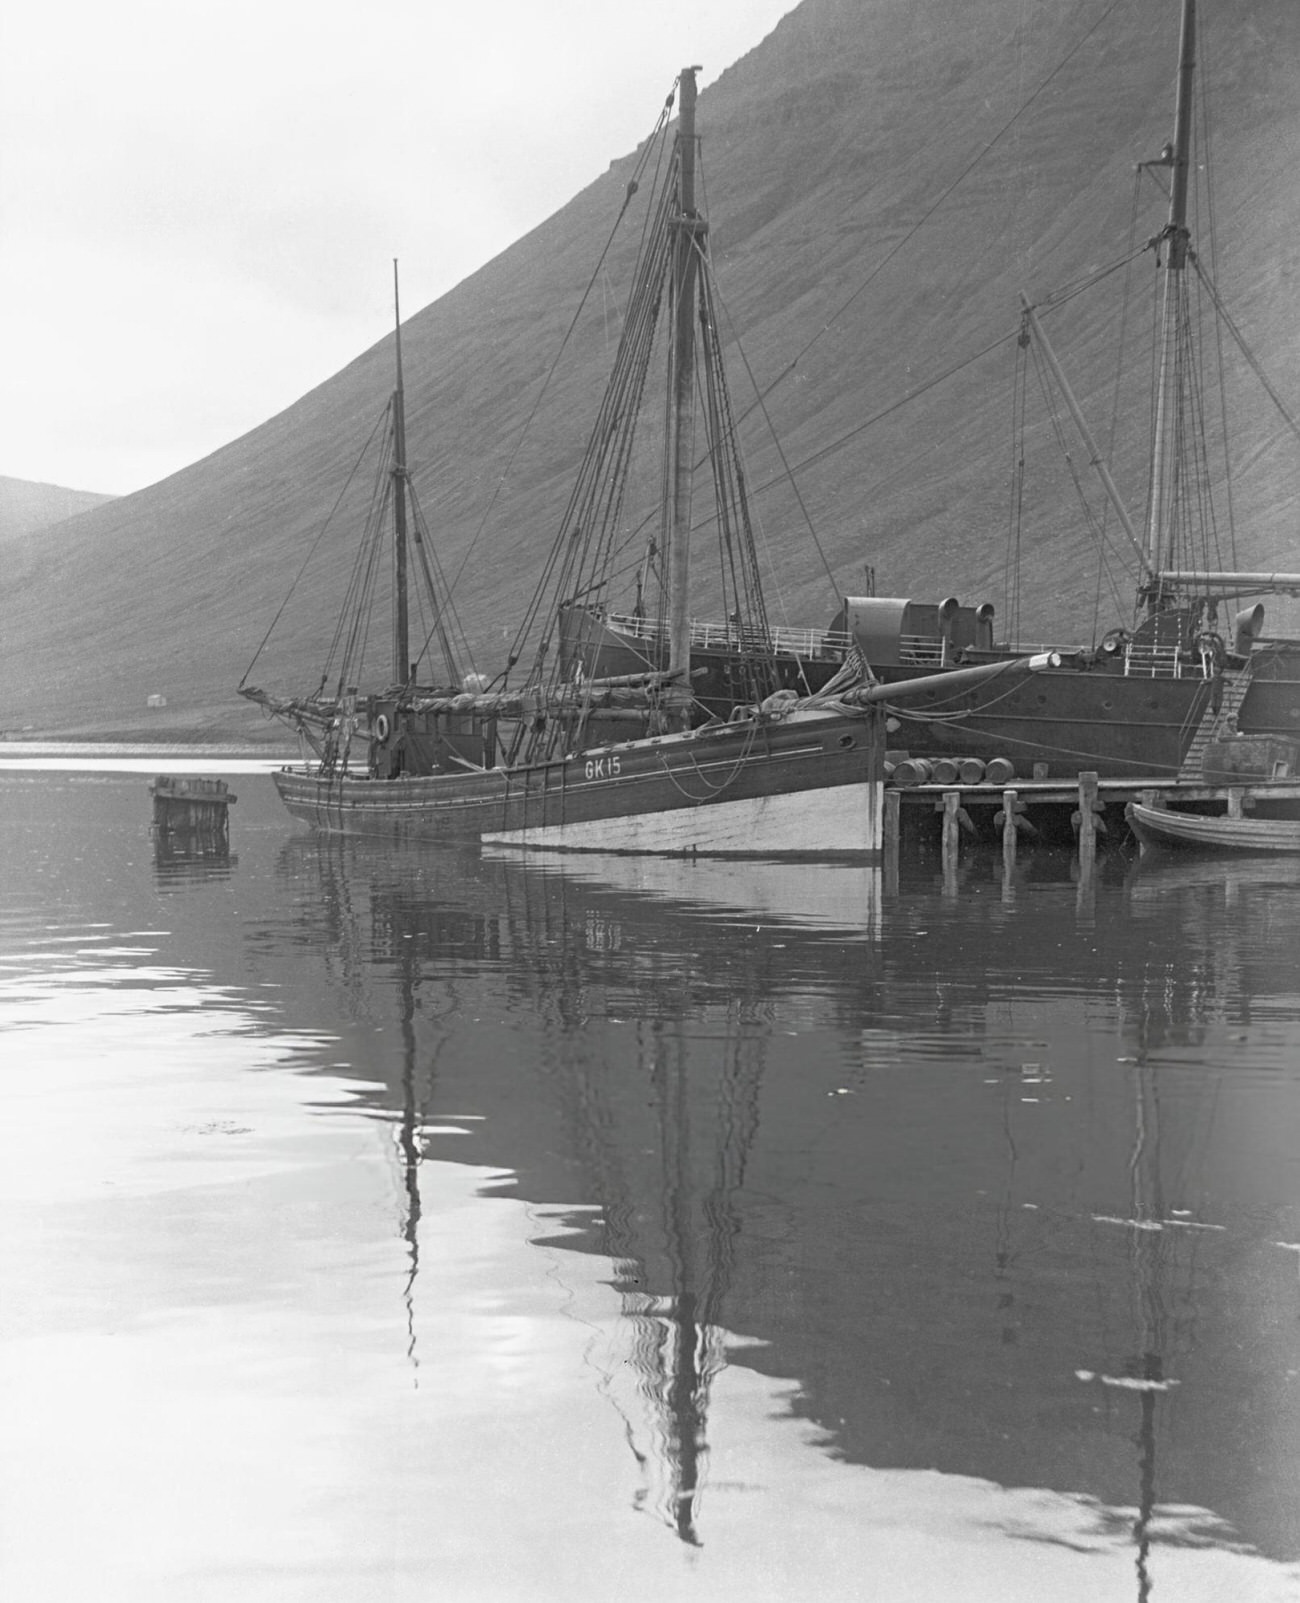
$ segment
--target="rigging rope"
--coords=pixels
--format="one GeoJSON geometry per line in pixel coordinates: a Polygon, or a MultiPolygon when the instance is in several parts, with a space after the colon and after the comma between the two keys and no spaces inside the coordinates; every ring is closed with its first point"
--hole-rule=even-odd
{"type": "Polygon", "coordinates": [[[456,682],[459,678],[459,660],[467,661],[473,670],[474,662],[467,638],[455,609],[450,586],[446,583],[412,479],[408,475],[407,484],[413,516],[412,541],[417,553],[432,613],[432,617],[422,645],[415,659],[417,664],[423,661],[436,634],[440,643],[449,680],[456,682]],[[445,616],[448,612],[451,616],[451,624],[459,642],[459,652],[454,648],[448,633],[445,616]]]}
{"type": "Polygon", "coordinates": [[[1246,342],[1244,337],[1224,305],[1216,288],[1204,269],[1196,252],[1189,251],[1188,256],[1194,267],[1197,276],[1208,293],[1218,315],[1229,332],[1241,353],[1292,434],[1300,441],[1300,426],[1289,412],[1246,342]]]}
{"type": "Polygon", "coordinates": [[[822,327],[773,378],[760,393],[756,405],[797,368],[798,364],[860,297],[884,268],[914,237],[955,191],[1044,93],[1082,47],[1124,0],[1110,0],[1093,24],[1066,53],[1048,75],[957,175],[909,230],[891,247],[857,287],[833,312],[822,327]]]}
{"type": "MultiPolygon", "coordinates": [[[[458,583],[479,541],[552,381],[559,363],[602,271],[617,232],[637,191],[652,151],[662,160],[663,137],[675,99],[678,79],[674,83],[625,190],[624,198],[595,266],[504,468],[478,526],[468,545],[452,581],[453,588],[458,583]]],[[[510,663],[499,677],[503,682],[509,673],[510,663]]]]}
{"type": "MultiPolygon", "coordinates": [[[[1217,229],[1214,206],[1214,172],[1211,147],[1211,121],[1208,108],[1209,89],[1207,69],[1203,54],[1198,63],[1198,92],[1196,100],[1200,146],[1204,154],[1206,181],[1204,186],[1210,261],[1212,269],[1218,260],[1217,229]]],[[[1225,451],[1223,458],[1223,474],[1231,568],[1238,566],[1231,452],[1225,451]]],[[[1216,314],[1214,322],[1218,379],[1220,416],[1226,420],[1228,415],[1223,342],[1223,323],[1216,314]]]]}
{"type": "MultiPolygon", "coordinates": [[[[1089,503],[1073,456],[1066,441],[1064,428],[1054,400],[1054,393],[1048,381],[1049,374],[1041,349],[1033,344],[1035,374],[1038,380],[1048,418],[1065,462],[1086,521],[1097,543],[1100,564],[1104,567],[1106,546],[1110,542],[1103,526],[1099,525],[1095,514],[1089,503]]],[[[1119,596],[1116,590],[1115,599],[1119,605],[1119,596]]]]}
{"type": "Polygon", "coordinates": [[[838,594],[838,585],[807,508],[766,405],[765,399],[730,315],[715,285],[714,292],[721,307],[733,340],[755,394],[755,404],[761,412],[817,554],[832,588],[838,594]]]}
{"type": "MultiPolygon", "coordinates": [[[[882,420],[964,369],[981,360],[995,350],[1019,336],[1019,324],[1014,328],[1001,334],[967,357],[951,365],[924,382],[914,387],[897,400],[884,407],[842,435],[795,464],[790,473],[799,473],[830,456],[882,420]]],[[[755,488],[752,493],[756,497],[784,481],[784,476],[771,478],[755,488]]]]}
{"type": "Polygon", "coordinates": [[[385,408],[376,421],[331,509],[307,552],[288,592],[274,616],[240,682],[240,690],[244,687],[269,639],[289,603],[316,551],[328,530],[344,499],[381,426],[386,423],[389,409],[385,408]]]}
{"type": "Polygon", "coordinates": [[[1007,559],[1004,571],[1004,611],[1007,618],[1007,639],[1013,643],[1019,642],[1021,626],[1020,586],[1025,476],[1025,442],[1027,407],[1026,371],[1028,360],[1029,339],[1027,330],[1023,330],[1018,338],[1013,380],[1012,417],[1013,461],[1007,559]]]}
{"type": "MultiPolygon", "coordinates": [[[[1125,267],[1121,299],[1121,311],[1107,445],[1107,458],[1114,461],[1119,433],[1120,403],[1124,352],[1126,348],[1129,312],[1132,299],[1132,266],[1136,259],[1135,248],[1143,176],[1150,164],[1139,163],[1135,168],[1127,243],[1128,254],[1125,267]]],[[[1103,580],[1109,577],[1105,562],[1104,552],[1099,550],[1091,637],[1095,642],[1100,625],[1103,580]]],[[[1108,500],[1102,507],[1101,524],[1103,539],[1109,540],[1109,520],[1110,506],[1108,500]]]]}

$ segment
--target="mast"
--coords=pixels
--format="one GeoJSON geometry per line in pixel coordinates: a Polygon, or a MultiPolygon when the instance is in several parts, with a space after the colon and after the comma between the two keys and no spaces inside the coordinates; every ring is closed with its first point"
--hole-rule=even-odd
{"type": "Polygon", "coordinates": [[[393,678],[395,685],[405,685],[410,677],[407,565],[407,475],[400,309],[398,285],[398,262],[393,260],[396,382],[393,400],[393,465],[392,469],[394,516],[394,641],[393,678]]]}
{"type": "Polygon", "coordinates": [[[669,671],[689,671],[690,653],[689,590],[689,558],[691,511],[691,474],[694,440],[695,312],[698,250],[702,245],[708,226],[696,213],[695,192],[697,65],[681,69],[678,143],[678,214],[674,227],[676,238],[673,258],[672,303],[674,314],[672,358],[672,412],[669,445],[669,479],[671,495],[668,551],[669,671]]]}
{"type": "Polygon", "coordinates": [[[1090,464],[1095,470],[1128,538],[1144,568],[1144,579],[1149,571],[1145,566],[1146,560],[1127,509],[1093,437],[1054,350],[1049,342],[1033,305],[1022,292],[1020,297],[1024,322],[1037,338],[1046,361],[1087,450],[1090,464]]]}
{"type": "Polygon", "coordinates": [[[1149,519],[1146,537],[1148,568],[1154,583],[1146,592],[1149,606],[1158,603],[1162,554],[1171,559],[1174,552],[1162,553],[1167,494],[1172,503],[1174,486],[1165,484],[1171,472],[1176,472],[1166,435],[1176,425],[1178,389],[1182,378],[1178,346],[1188,245],[1187,200],[1191,153],[1191,130],[1195,56],[1195,0],[1183,0],[1174,138],[1163,159],[1172,167],[1169,219],[1164,231],[1165,263],[1160,364],[1152,457],[1149,519]]]}

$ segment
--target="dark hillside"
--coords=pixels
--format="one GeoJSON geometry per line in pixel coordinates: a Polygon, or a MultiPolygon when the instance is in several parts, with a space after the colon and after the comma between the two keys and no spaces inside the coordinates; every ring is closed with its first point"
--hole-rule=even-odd
{"type": "MultiPolygon", "coordinates": [[[[706,202],[721,294],[753,374],[771,390],[766,407],[792,466],[861,431],[797,475],[835,584],[831,583],[792,493],[779,484],[756,499],[775,618],[821,623],[873,563],[881,593],[990,598],[1005,612],[1014,342],[891,412],[906,393],[1017,326],[1019,290],[1037,295],[1120,258],[1128,241],[1136,162],[1156,155],[1171,131],[1179,0],[1123,0],[1108,11],[1105,0],[808,0],[700,96],[706,202]],[[1064,60],[1049,85],[1008,129],[1008,119],[1064,60]],[[991,139],[992,150],[932,209],[991,139]]],[[[86,731],[146,726],[145,696],[166,694],[169,720],[231,731],[251,725],[234,691],[391,389],[392,342],[382,343],[262,427],[164,482],[8,548],[0,597],[0,723],[86,731]]],[[[411,464],[448,573],[467,563],[456,601],[485,670],[495,666],[548,547],[600,395],[636,232],[622,234],[544,403],[487,517],[489,505],[622,200],[632,157],[618,160],[564,209],[404,326],[411,464]]],[[[1216,210],[1196,217],[1193,234],[1236,321],[1293,412],[1300,410],[1297,232],[1300,221],[1300,6],[1293,0],[1206,0],[1200,53],[1210,114],[1216,210]]],[[[1022,588],[1025,633],[1068,640],[1090,635],[1099,591],[1107,625],[1133,598],[1117,568],[1103,576],[1064,468],[1052,467],[1027,491],[1022,588]]],[[[1259,390],[1240,390],[1232,487],[1241,565],[1300,568],[1300,447],[1259,390]]],[[[254,676],[265,686],[302,688],[318,662],[350,560],[341,523],[304,581],[254,676]]],[[[1119,299],[1097,296],[1052,319],[1051,332],[1081,402],[1103,437],[1110,410],[1119,299]]],[[[1140,517],[1144,408],[1125,414],[1111,457],[1117,479],[1140,517]]],[[[780,460],[757,412],[744,426],[752,485],[779,481],[780,460]]],[[[1164,202],[1148,182],[1137,226],[1139,243],[1161,227],[1164,202]]],[[[734,348],[730,376],[740,411],[753,394],[734,348]]],[[[1151,277],[1149,254],[1133,268],[1134,281],[1151,277]]],[[[680,63],[664,61],[665,90],[680,63]]]]}

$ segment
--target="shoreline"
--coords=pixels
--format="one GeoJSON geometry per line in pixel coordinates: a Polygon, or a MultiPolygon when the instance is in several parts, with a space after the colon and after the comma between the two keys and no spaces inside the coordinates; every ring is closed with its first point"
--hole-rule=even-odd
{"type": "Polygon", "coordinates": [[[189,728],[141,731],[129,729],[68,731],[48,728],[22,732],[0,731],[0,754],[28,752],[47,747],[118,750],[127,747],[151,751],[200,749],[217,753],[260,757],[279,754],[296,755],[296,744],[286,739],[283,731],[273,731],[263,739],[240,733],[189,728]]]}
{"type": "Polygon", "coordinates": [[[235,741],[177,737],[144,739],[122,737],[93,739],[42,735],[20,739],[0,738],[0,766],[19,764],[27,760],[61,759],[102,760],[129,758],[158,766],[174,760],[193,766],[199,763],[253,763],[270,767],[296,763],[300,755],[290,747],[235,741]]]}

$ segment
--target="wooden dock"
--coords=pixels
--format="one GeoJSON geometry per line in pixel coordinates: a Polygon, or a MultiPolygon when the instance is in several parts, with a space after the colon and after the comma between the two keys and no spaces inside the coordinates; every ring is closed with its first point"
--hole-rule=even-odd
{"type": "Polygon", "coordinates": [[[178,836],[201,837],[222,842],[228,840],[229,809],[237,800],[223,780],[189,776],[160,776],[151,781],[148,788],[153,800],[152,830],[156,837],[163,839],[178,836]]]}
{"type": "Polygon", "coordinates": [[[1151,777],[1103,778],[1085,770],[1074,780],[1018,779],[1010,783],[887,785],[884,796],[884,839],[886,858],[896,861],[905,832],[913,840],[937,832],[945,864],[957,862],[963,842],[1001,843],[1004,855],[1013,860],[1020,846],[1042,841],[1076,846],[1081,866],[1092,864],[1101,838],[1118,842],[1129,835],[1123,809],[1130,800],[1157,807],[1190,805],[1195,809],[1234,817],[1247,816],[1259,803],[1283,803],[1300,818],[1300,777],[1254,778],[1231,784],[1151,777]]]}

